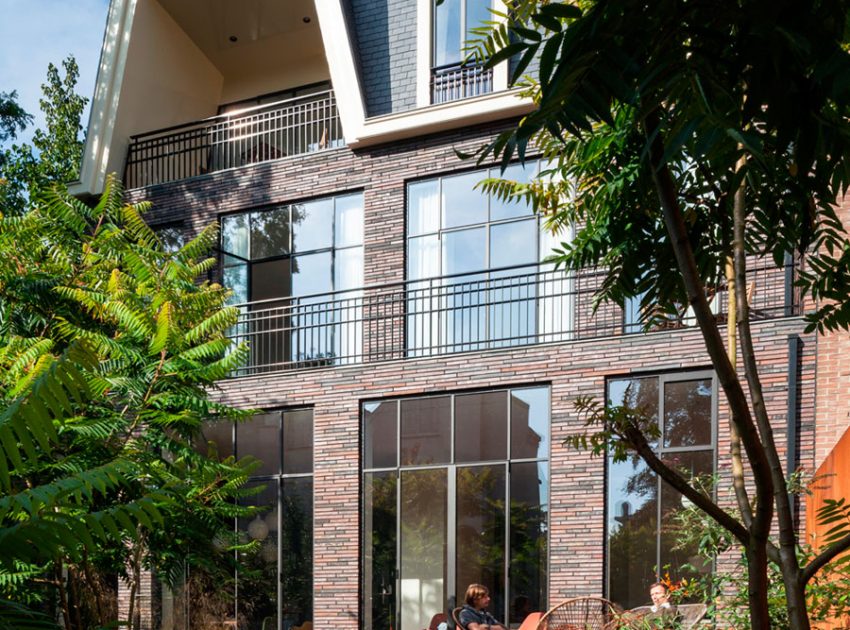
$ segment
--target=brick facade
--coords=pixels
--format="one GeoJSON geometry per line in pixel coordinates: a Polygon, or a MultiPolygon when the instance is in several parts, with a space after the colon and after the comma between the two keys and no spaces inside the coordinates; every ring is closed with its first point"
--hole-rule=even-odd
{"type": "MultiPolygon", "coordinates": [[[[705,368],[710,366],[699,333],[694,328],[416,359],[396,360],[234,379],[222,383],[220,395],[235,405],[258,408],[312,407],[314,411],[314,621],[316,630],[354,630],[359,627],[360,561],[360,402],[369,399],[530,384],[551,385],[551,450],[549,602],[580,594],[602,594],[604,582],[605,460],[564,446],[564,440],[584,428],[572,405],[578,395],[604,396],[607,376],[705,368]]],[[[216,173],[167,185],[127,192],[130,201],[149,200],[155,205],[149,217],[152,224],[182,221],[189,232],[195,232],[221,214],[348,191],[363,190],[365,209],[365,286],[404,280],[405,261],[405,185],[408,181],[473,167],[458,161],[454,149],[471,150],[490,138],[499,127],[485,126],[355,151],[346,148],[216,173]]],[[[798,461],[809,469],[815,464],[814,416],[815,353],[815,336],[802,334],[802,323],[797,317],[759,322],[753,327],[767,406],[784,451],[788,405],[790,337],[797,346],[795,403],[789,410],[795,415],[798,461]]],[[[718,470],[728,475],[728,416],[720,394],[718,470]]]]}

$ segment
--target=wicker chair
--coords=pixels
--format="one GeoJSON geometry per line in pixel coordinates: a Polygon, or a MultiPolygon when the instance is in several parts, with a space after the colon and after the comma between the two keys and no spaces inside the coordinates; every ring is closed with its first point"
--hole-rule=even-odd
{"type": "Polygon", "coordinates": [[[467,630],[465,626],[460,622],[459,616],[462,609],[461,607],[457,607],[451,611],[451,615],[456,627],[461,630],[467,630]]]}
{"type": "MultiPolygon", "coordinates": [[[[677,606],[679,618],[679,623],[678,627],[682,630],[689,630],[694,627],[705,617],[708,607],[704,604],[682,604],[677,606]]],[[[626,612],[628,616],[634,618],[639,619],[647,614],[651,611],[651,606],[647,605],[634,608],[626,612]]]]}
{"type": "Polygon", "coordinates": [[[579,597],[566,600],[549,610],[541,619],[537,626],[537,630],[608,630],[617,619],[620,611],[616,605],[605,599],[597,597],[579,597]]]}

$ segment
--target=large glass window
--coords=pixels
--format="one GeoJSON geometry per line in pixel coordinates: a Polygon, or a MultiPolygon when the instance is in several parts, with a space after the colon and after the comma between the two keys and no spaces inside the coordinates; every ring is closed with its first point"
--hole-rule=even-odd
{"type": "Polygon", "coordinates": [[[500,200],[475,188],[476,184],[488,176],[526,182],[539,175],[540,162],[531,161],[523,165],[513,164],[501,175],[497,168],[413,182],[408,185],[407,224],[408,327],[408,345],[414,355],[469,350],[563,340],[569,337],[573,319],[572,281],[566,273],[555,270],[553,264],[542,264],[558,243],[569,239],[569,235],[554,235],[541,228],[539,219],[527,203],[500,200]]]}
{"type": "Polygon", "coordinates": [[[360,290],[363,284],[363,195],[352,194],[225,216],[221,220],[222,231],[221,244],[224,285],[233,291],[232,303],[241,304],[245,314],[236,335],[251,343],[251,363],[252,367],[273,369],[292,364],[329,364],[353,361],[360,352],[360,290]]]}
{"type": "MultiPolygon", "coordinates": [[[[680,548],[676,543],[676,514],[683,506],[683,496],[665,484],[636,455],[623,462],[608,461],[607,520],[608,595],[610,599],[627,609],[647,603],[650,584],[667,574],[675,581],[693,575],[682,567],[687,564],[702,573],[712,571],[712,566],[699,560],[695,549],[680,548]]],[[[608,404],[639,409],[657,422],[660,437],[651,444],[661,459],[688,477],[711,475],[715,472],[715,382],[711,373],[666,374],[666,375],[617,378],[607,381],[608,404]]]]}
{"type": "Polygon", "coordinates": [[[259,414],[247,422],[237,424],[235,432],[235,452],[238,458],[251,455],[261,460],[261,464],[249,482],[249,486],[263,486],[263,491],[246,499],[246,503],[260,507],[257,516],[239,520],[237,527],[244,539],[258,541],[258,550],[243,553],[240,559],[245,569],[237,576],[237,617],[241,627],[253,630],[283,630],[312,621],[313,488],[312,473],[313,417],[310,409],[259,414]]]}
{"type": "Polygon", "coordinates": [[[362,410],[364,444],[363,461],[363,627],[372,630],[418,630],[436,626],[453,602],[460,604],[469,583],[481,583],[489,587],[492,599],[491,609],[499,619],[518,627],[529,610],[546,610],[548,506],[549,388],[533,387],[364,403],[362,410]]]}

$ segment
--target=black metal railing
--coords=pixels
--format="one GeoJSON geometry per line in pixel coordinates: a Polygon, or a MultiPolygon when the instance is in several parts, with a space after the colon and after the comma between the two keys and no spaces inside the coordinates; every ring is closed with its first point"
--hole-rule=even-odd
{"type": "Polygon", "coordinates": [[[491,68],[485,68],[477,63],[467,64],[459,63],[433,68],[431,75],[431,83],[432,103],[436,104],[458,100],[489,93],[493,91],[493,73],[491,68]]]}
{"type": "MultiPolygon", "coordinates": [[[[548,265],[496,269],[485,272],[368,287],[352,291],[243,303],[237,325],[231,330],[230,339],[250,344],[250,357],[234,376],[248,375],[285,370],[356,364],[621,335],[642,330],[632,319],[628,311],[606,303],[594,309],[594,297],[605,276],[600,271],[569,274],[548,265]]],[[[752,317],[763,319],[800,314],[799,295],[785,292],[786,270],[768,266],[751,268],[749,275],[752,317]]],[[[654,330],[680,328],[694,325],[693,318],[684,307],[680,313],[655,319],[654,330]]],[[[721,286],[710,295],[713,310],[721,320],[727,303],[725,289],[721,286]]]]}
{"type": "Polygon", "coordinates": [[[342,146],[344,141],[333,91],[329,90],[236,111],[195,122],[137,135],[131,137],[125,169],[125,187],[136,188],[178,180],[224,169],[342,146]]]}

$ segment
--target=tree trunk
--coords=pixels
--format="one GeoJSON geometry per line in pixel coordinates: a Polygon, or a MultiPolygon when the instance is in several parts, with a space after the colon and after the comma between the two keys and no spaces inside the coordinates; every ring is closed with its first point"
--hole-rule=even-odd
{"type": "Polygon", "coordinates": [[[810,630],[810,622],[806,605],[805,590],[805,584],[801,578],[800,573],[796,560],[793,567],[789,566],[782,566],[782,572],[786,595],[787,612],[789,620],[789,625],[792,630],[810,630]]]}
{"type": "Polygon", "coordinates": [[[750,610],[750,618],[752,630],[771,630],[768,600],[768,562],[766,549],[767,540],[753,539],[752,544],[747,546],[745,550],[748,563],[748,602],[750,610]]]}

